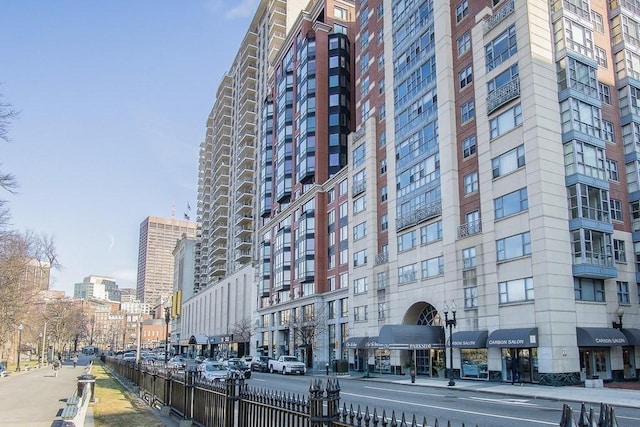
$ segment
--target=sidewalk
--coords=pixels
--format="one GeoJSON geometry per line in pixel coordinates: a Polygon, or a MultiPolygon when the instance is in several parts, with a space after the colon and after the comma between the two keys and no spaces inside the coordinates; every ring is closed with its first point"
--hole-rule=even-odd
{"type": "Polygon", "coordinates": [[[553,387],[526,383],[522,384],[498,383],[494,382],[456,379],[455,385],[450,387],[447,379],[432,379],[418,376],[413,384],[408,376],[381,375],[365,378],[361,375],[354,373],[350,375],[337,375],[338,380],[358,380],[372,382],[394,383],[415,386],[440,388],[489,393],[511,396],[524,397],[532,399],[545,399],[563,402],[582,402],[586,404],[597,405],[604,403],[617,407],[640,408],[640,390],[624,388],[587,388],[580,386],[553,387]]]}
{"type": "Polygon", "coordinates": [[[0,378],[0,411],[3,425],[38,427],[48,427],[62,425],[62,421],[58,415],[65,406],[65,400],[73,395],[77,387],[77,377],[83,373],[84,369],[80,367],[74,369],[72,365],[66,364],[60,370],[58,376],[55,376],[51,366],[47,366],[20,372],[11,372],[8,377],[0,378]]]}

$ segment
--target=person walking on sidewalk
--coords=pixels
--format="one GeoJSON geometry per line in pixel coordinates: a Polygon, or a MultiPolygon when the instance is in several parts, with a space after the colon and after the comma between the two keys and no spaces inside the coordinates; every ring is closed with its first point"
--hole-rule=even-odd
{"type": "Polygon", "coordinates": [[[73,364],[74,369],[77,366],[78,358],[77,352],[72,358],[73,364]]]}
{"type": "Polygon", "coordinates": [[[511,382],[513,386],[515,382],[516,382],[520,383],[519,364],[519,360],[517,356],[513,356],[511,360],[511,382]]]}
{"type": "Polygon", "coordinates": [[[52,367],[54,371],[54,376],[56,377],[58,376],[58,372],[60,368],[61,362],[60,364],[60,360],[56,359],[55,359],[52,367]]]}

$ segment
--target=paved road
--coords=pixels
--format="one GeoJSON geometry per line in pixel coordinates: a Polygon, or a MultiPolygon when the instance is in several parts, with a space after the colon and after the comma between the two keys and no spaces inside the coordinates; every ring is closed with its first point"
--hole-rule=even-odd
{"type": "Polygon", "coordinates": [[[77,377],[84,373],[84,366],[79,366],[74,369],[72,364],[65,364],[60,370],[56,378],[50,366],[23,372],[12,372],[8,377],[0,378],[0,417],[2,426],[52,427],[61,425],[60,419],[58,415],[65,406],[65,400],[72,396],[77,386],[77,377]]]}

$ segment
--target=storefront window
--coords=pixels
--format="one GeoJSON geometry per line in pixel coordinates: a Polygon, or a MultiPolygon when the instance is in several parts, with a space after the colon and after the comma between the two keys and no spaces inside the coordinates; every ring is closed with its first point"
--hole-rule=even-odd
{"type": "Polygon", "coordinates": [[[515,381],[524,382],[538,382],[539,378],[538,365],[537,348],[502,348],[502,381],[511,382],[514,374],[516,374],[515,381]],[[513,358],[516,359],[514,365],[513,358]]]}
{"type": "Polygon", "coordinates": [[[460,349],[461,361],[461,378],[488,379],[488,362],[487,349],[471,349],[463,348],[460,349]]]}
{"type": "Polygon", "coordinates": [[[381,373],[391,373],[390,350],[386,349],[375,349],[375,371],[381,373]]]}

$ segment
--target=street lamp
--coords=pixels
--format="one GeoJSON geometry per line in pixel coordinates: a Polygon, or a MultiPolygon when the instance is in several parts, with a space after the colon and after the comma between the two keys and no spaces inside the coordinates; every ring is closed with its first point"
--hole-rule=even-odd
{"type": "Polygon", "coordinates": [[[616,312],[616,314],[618,317],[619,321],[617,322],[613,321],[612,323],[612,327],[617,329],[622,330],[623,327],[622,320],[624,313],[623,307],[619,306],[616,312]]]}
{"type": "Polygon", "coordinates": [[[21,338],[24,327],[21,323],[18,327],[19,333],[18,347],[17,358],[17,364],[16,371],[20,371],[20,357],[21,343],[22,339],[21,338]]]}
{"type": "Polygon", "coordinates": [[[445,300],[444,306],[445,324],[449,329],[449,366],[448,373],[449,381],[448,386],[454,386],[455,382],[453,378],[454,371],[453,370],[453,349],[452,332],[452,328],[457,326],[456,311],[456,305],[454,300],[452,303],[451,308],[445,300]],[[453,317],[452,320],[448,318],[449,311],[450,309],[453,317]]]}
{"type": "Polygon", "coordinates": [[[169,345],[168,341],[169,339],[168,330],[168,326],[171,319],[170,307],[166,307],[164,308],[165,332],[165,356],[164,360],[165,366],[166,367],[168,360],[169,345]]]}

